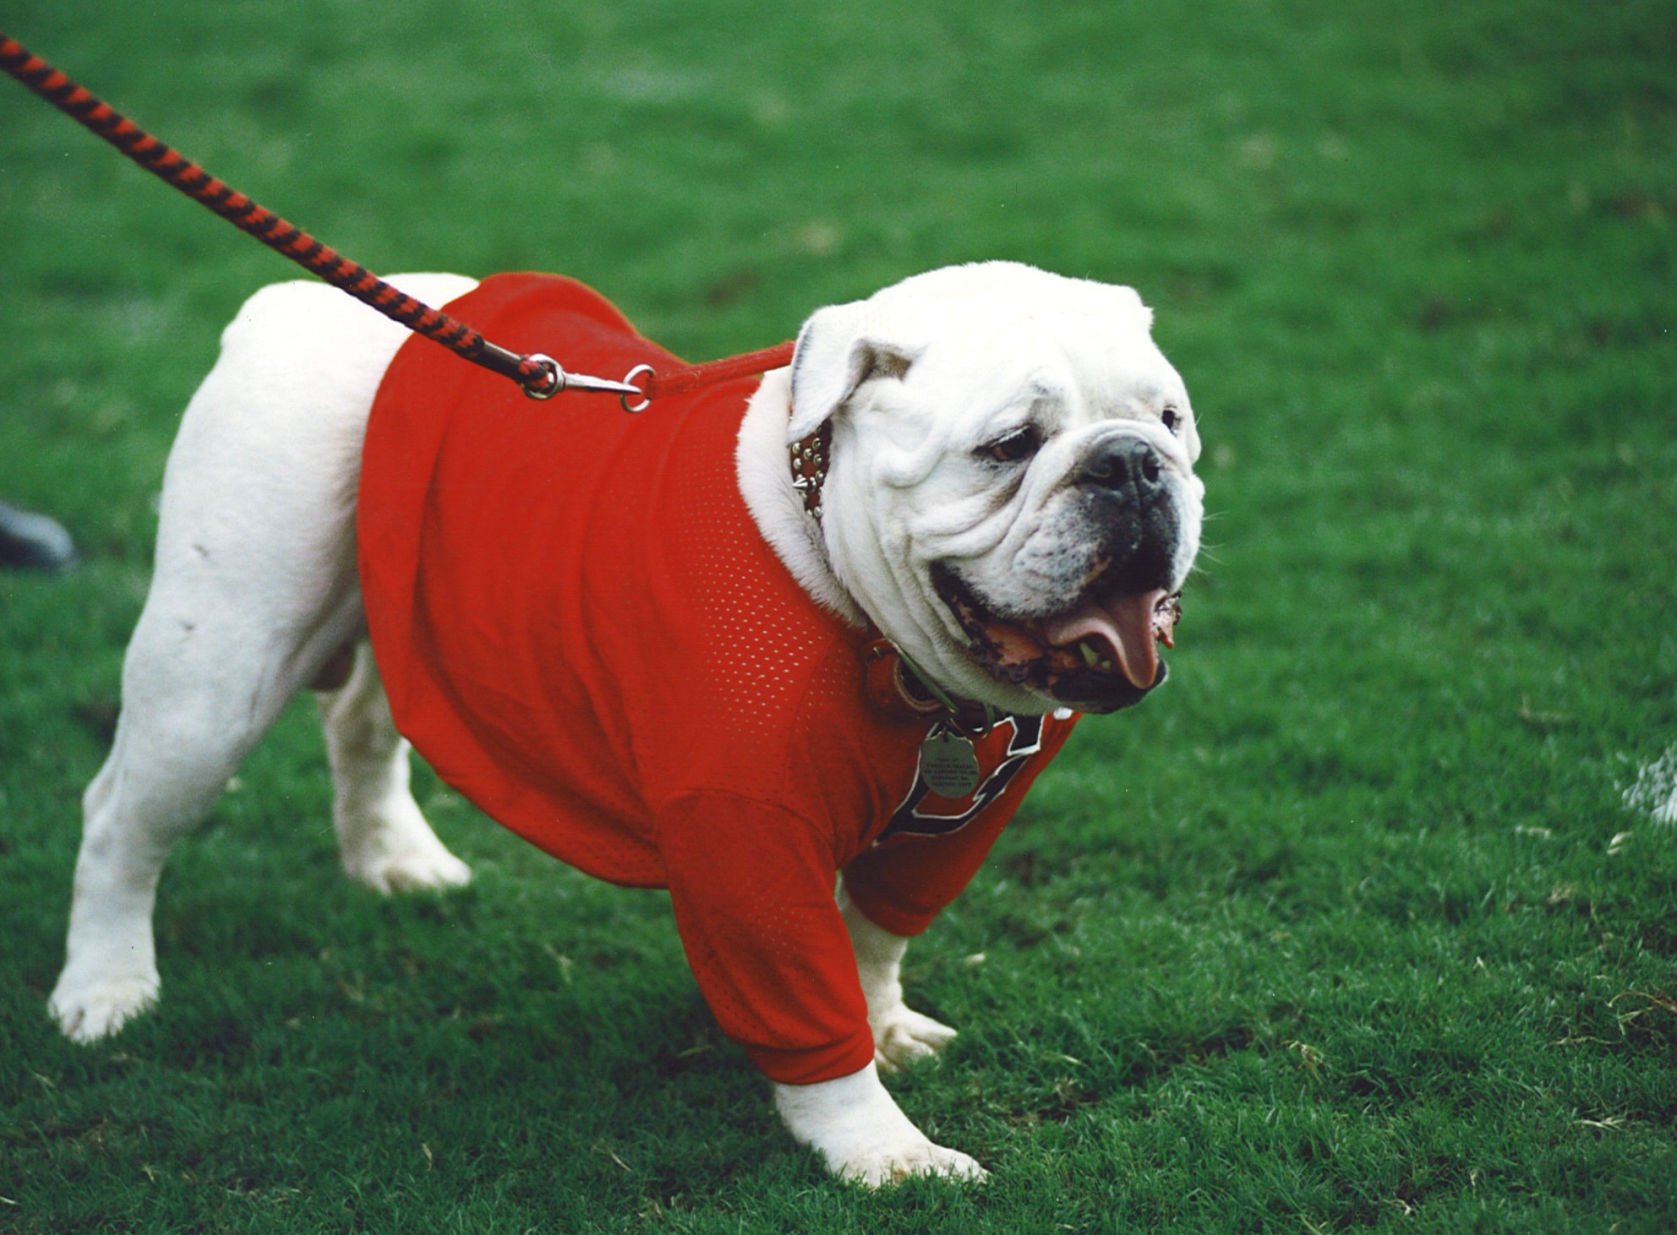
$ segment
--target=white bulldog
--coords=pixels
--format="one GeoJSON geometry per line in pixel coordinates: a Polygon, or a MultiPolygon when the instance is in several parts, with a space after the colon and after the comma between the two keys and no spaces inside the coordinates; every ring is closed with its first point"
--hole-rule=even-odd
{"type": "MultiPolygon", "coordinates": [[[[737,485],[752,521],[811,603],[851,627],[869,627],[902,654],[901,690],[961,742],[957,713],[1028,718],[1133,705],[1166,676],[1155,642],[1169,643],[1177,597],[1199,551],[1203,488],[1192,468],[1201,448],[1184,383],[1150,338],[1151,315],[1133,291],[995,262],[924,273],[859,302],[819,309],[801,330],[791,368],[768,374],[751,396],[737,435],[737,485]],[[805,466],[787,467],[789,443],[805,466]]],[[[317,687],[334,783],[334,819],[346,872],[379,892],[464,884],[470,871],[435,838],[409,791],[408,753],[369,650],[357,569],[354,503],[370,409],[405,331],[322,285],[288,282],[253,296],[224,335],[220,359],[189,405],[165,475],[154,582],[124,663],[122,712],[110,757],[87,791],[64,968],[49,1006],[69,1037],[91,1043],[155,1003],[159,988],[151,921],[158,877],[169,847],[206,813],[243,758],[297,690],[317,687]]],[[[877,1072],[936,1052],[955,1032],[905,1006],[898,974],[907,939],[870,919],[843,885],[831,910],[847,931],[875,1056],[862,1067],[810,1083],[775,1082],[776,1104],[793,1136],[817,1149],[834,1172],[872,1185],[923,1172],[982,1178],[978,1163],[925,1137],[886,1094],[877,1072]]],[[[403,290],[436,305],[472,291],[473,281],[448,274],[394,279],[403,290]]],[[[619,416],[614,407],[584,404],[569,416],[619,416]]],[[[856,835],[878,839],[886,821],[862,821],[856,835]]]]}

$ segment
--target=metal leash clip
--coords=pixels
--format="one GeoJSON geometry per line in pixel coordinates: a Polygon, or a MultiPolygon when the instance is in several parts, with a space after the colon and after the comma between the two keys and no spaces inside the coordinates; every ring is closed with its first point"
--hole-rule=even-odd
{"type": "Polygon", "coordinates": [[[626,381],[617,381],[584,374],[567,372],[552,357],[539,353],[532,353],[522,358],[541,367],[547,375],[547,382],[540,386],[525,382],[522,387],[529,398],[547,400],[567,390],[603,393],[616,393],[623,398],[627,410],[627,397],[633,395],[645,400],[642,390],[626,381]]]}

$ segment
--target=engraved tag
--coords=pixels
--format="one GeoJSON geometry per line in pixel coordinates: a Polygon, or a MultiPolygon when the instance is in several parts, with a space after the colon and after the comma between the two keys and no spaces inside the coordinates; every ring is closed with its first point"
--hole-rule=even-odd
{"type": "Polygon", "coordinates": [[[952,733],[940,725],[931,732],[923,742],[920,754],[920,772],[928,787],[939,796],[957,801],[965,798],[977,788],[979,780],[979,765],[973,743],[965,737],[952,733]]]}

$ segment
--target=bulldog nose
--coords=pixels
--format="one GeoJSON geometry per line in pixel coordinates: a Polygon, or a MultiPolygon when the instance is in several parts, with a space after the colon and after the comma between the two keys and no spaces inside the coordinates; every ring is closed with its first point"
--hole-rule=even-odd
{"type": "Polygon", "coordinates": [[[1085,462],[1082,475],[1083,483],[1115,490],[1133,489],[1139,494],[1146,494],[1160,487],[1162,480],[1162,462],[1157,452],[1145,441],[1132,437],[1119,437],[1103,443],[1092,452],[1085,462]]]}

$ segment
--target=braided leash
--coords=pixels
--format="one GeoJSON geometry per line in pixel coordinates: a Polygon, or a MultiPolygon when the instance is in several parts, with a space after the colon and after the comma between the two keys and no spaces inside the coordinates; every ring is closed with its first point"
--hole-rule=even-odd
{"type": "Polygon", "coordinates": [[[788,364],[792,344],[684,369],[659,378],[647,365],[638,366],[621,382],[565,371],[554,359],[538,352],[523,356],[496,345],[464,323],[408,295],[222,181],[148,133],[9,36],[0,31],[0,68],[142,167],[276,251],[412,331],[444,346],[459,356],[516,382],[532,398],[547,399],[567,389],[619,394],[626,410],[640,411],[659,396],[788,364]]]}

